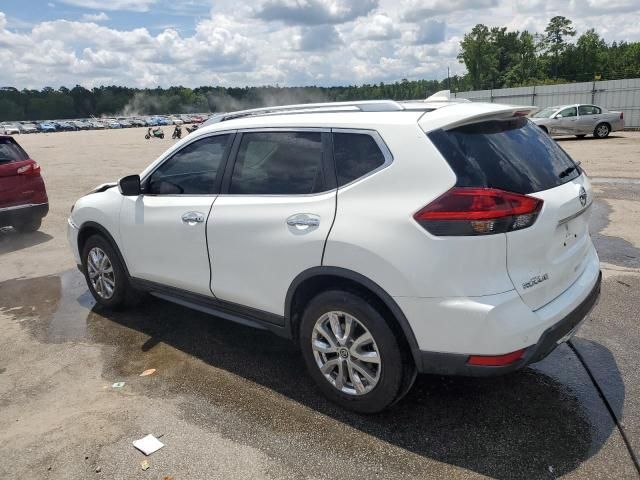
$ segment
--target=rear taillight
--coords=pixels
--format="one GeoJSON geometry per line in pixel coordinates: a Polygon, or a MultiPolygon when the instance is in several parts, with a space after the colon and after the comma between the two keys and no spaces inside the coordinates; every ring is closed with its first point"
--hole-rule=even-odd
{"type": "Polygon", "coordinates": [[[624,113],[622,112],[620,112],[620,117],[619,117],[622,121],[624,118],[624,113]]]}
{"type": "Polygon", "coordinates": [[[454,187],[415,214],[414,219],[429,232],[437,236],[451,236],[482,235],[500,233],[504,233],[529,227],[534,223],[543,204],[542,200],[525,195],[489,188],[472,188],[454,187]]]}
{"type": "Polygon", "coordinates": [[[19,175],[35,175],[40,173],[40,165],[35,162],[28,164],[18,168],[16,172],[19,175]]]}

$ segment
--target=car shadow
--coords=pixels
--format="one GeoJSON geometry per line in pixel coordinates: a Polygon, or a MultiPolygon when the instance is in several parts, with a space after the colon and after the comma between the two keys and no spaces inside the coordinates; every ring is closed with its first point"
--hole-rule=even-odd
{"type": "MultiPolygon", "coordinates": [[[[111,365],[114,373],[128,374],[133,357],[148,355],[161,345],[168,345],[217,370],[228,372],[267,388],[313,410],[389,444],[423,457],[458,466],[496,478],[548,478],[550,465],[557,476],[573,470],[600,449],[613,430],[611,418],[594,420],[587,405],[597,397],[594,389],[584,392],[589,380],[573,353],[565,346],[535,368],[502,377],[482,379],[445,377],[421,375],[408,395],[391,409],[376,415],[357,415],[334,405],[325,399],[304,371],[302,358],[292,343],[265,332],[238,325],[153,298],[142,308],[129,312],[108,312],[95,306],[87,321],[87,329],[103,339],[112,322],[148,336],[144,343],[129,345],[130,351],[111,365]]],[[[218,392],[234,388],[216,375],[205,379],[207,369],[192,375],[188,368],[180,367],[173,375],[181,387],[177,390],[197,391],[214,404],[259,413],[261,418],[268,417],[271,423],[290,422],[277,407],[259,401],[230,399],[218,392]]],[[[610,371],[621,392],[618,398],[624,398],[624,387],[614,361],[610,371]]],[[[162,354],[153,357],[153,365],[170,370],[176,365],[166,365],[162,354]]],[[[169,357],[168,363],[180,364],[175,357],[169,357]]],[[[138,370],[142,370],[146,363],[139,363],[138,370]]]]}
{"type": "Polygon", "coordinates": [[[40,231],[25,233],[20,233],[10,227],[0,228],[0,254],[8,253],[17,251],[50,241],[53,237],[50,235],[40,231]]]}
{"type": "MultiPolygon", "coordinates": [[[[95,305],[79,271],[70,271],[58,276],[10,280],[0,283],[0,305],[41,341],[56,343],[79,341],[105,345],[103,375],[108,381],[125,380],[129,388],[141,394],[162,399],[169,395],[177,396],[185,418],[202,425],[207,424],[229,439],[267,452],[273,458],[294,456],[302,475],[315,476],[329,467],[321,462],[342,458],[350,465],[413,476],[430,472],[437,477],[449,476],[448,464],[495,478],[515,479],[554,478],[571,472],[601,449],[616,427],[571,348],[563,344],[544,361],[517,373],[495,378],[468,378],[419,375],[411,392],[388,411],[373,415],[357,415],[326,400],[305,371],[300,353],[292,343],[267,332],[246,327],[154,298],[129,311],[108,311],[95,305]],[[147,368],[157,368],[157,374],[142,382],[137,375],[147,368]]],[[[613,407],[619,417],[624,401],[625,389],[613,355],[603,346],[592,342],[590,348],[598,351],[598,359],[607,361],[608,381],[616,393],[613,407]]]]}
{"type": "Polygon", "coordinates": [[[554,137],[555,140],[561,142],[585,141],[604,140],[625,138],[620,136],[611,134],[605,138],[601,139],[591,135],[585,137],[579,138],[574,136],[554,137]]]}

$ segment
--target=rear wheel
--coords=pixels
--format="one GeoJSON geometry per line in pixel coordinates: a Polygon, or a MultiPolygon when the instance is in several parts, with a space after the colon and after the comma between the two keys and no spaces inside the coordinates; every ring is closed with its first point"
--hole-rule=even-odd
{"type": "Polygon", "coordinates": [[[88,287],[96,301],[101,305],[114,309],[118,309],[138,303],[139,295],[130,285],[125,269],[119,257],[110,243],[102,235],[92,235],[86,242],[83,248],[82,257],[83,262],[82,267],[88,287]]]}
{"type": "Polygon", "coordinates": [[[42,217],[35,217],[16,222],[13,226],[15,230],[21,233],[28,233],[37,231],[41,227],[42,217]]]}
{"type": "Polygon", "coordinates": [[[596,127],[594,131],[594,136],[598,138],[605,138],[609,135],[610,131],[610,126],[606,123],[601,123],[596,126],[596,127]]]}
{"type": "Polygon", "coordinates": [[[367,301],[357,295],[348,292],[335,290],[321,293],[310,302],[303,315],[300,326],[300,345],[308,371],[324,394],[331,400],[345,408],[362,413],[373,413],[381,411],[396,402],[408,391],[415,376],[415,370],[401,350],[398,340],[382,314],[367,301]]]}

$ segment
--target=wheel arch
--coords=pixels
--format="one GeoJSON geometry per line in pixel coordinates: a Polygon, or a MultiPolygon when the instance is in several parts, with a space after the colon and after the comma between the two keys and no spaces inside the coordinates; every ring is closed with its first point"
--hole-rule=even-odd
{"type": "Polygon", "coordinates": [[[92,235],[97,234],[103,236],[111,245],[114,249],[119,259],[125,270],[127,277],[130,277],[127,265],[116,241],[107,229],[103,226],[95,222],[89,221],[82,224],[79,230],[77,242],[78,242],[78,252],[82,255],[85,243],[92,235]]]}
{"type": "Polygon", "coordinates": [[[285,321],[291,336],[295,340],[297,339],[299,321],[305,305],[315,296],[321,292],[333,289],[343,289],[357,293],[370,298],[382,309],[390,321],[390,325],[400,340],[410,349],[411,355],[416,365],[420,365],[419,347],[412,329],[406,317],[394,299],[381,287],[373,281],[363,275],[351,270],[338,267],[321,266],[311,268],[299,274],[292,282],[287,292],[285,300],[285,321]]]}

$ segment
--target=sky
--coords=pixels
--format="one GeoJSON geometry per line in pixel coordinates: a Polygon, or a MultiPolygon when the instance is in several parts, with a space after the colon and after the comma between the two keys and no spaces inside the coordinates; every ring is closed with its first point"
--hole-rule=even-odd
{"type": "Polygon", "coordinates": [[[543,31],[549,19],[557,14],[571,18],[579,34],[592,27],[608,41],[640,41],[640,0],[446,0],[210,0],[0,0],[0,86],[27,88],[115,85],[152,88],[179,85],[194,87],[204,85],[237,86],[273,85],[288,86],[320,85],[325,86],[388,82],[404,79],[446,79],[448,66],[452,73],[464,73],[464,67],[457,60],[460,39],[477,23],[493,26],[506,26],[511,30],[543,31]]]}

